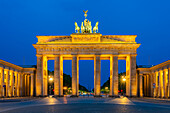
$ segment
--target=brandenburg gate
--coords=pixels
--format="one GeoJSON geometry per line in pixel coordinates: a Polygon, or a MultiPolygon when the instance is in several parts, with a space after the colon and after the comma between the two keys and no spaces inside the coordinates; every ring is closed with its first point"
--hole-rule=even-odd
{"type": "Polygon", "coordinates": [[[78,89],[79,91],[79,60],[94,60],[94,96],[100,96],[101,78],[101,60],[110,60],[110,91],[109,95],[114,97],[118,96],[118,60],[126,60],[126,96],[137,96],[137,85],[136,64],[137,48],[141,45],[135,42],[135,38],[138,36],[134,35],[103,35],[98,33],[98,21],[93,28],[93,32],[92,29],[91,22],[86,19],[87,15],[87,10],[84,15],[85,17],[84,24],[82,21],[81,28],[81,33],[77,23],[75,21],[75,27],[76,33],[73,33],[69,36],[37,36],[38,40],[37,44],[33,44],[34,48],[36,48],[37,64],[36,87],[36,96],[47,96],[47,88],[48,84],[47,79],[48,74],[47,71],[47,60],[54,60],[54,96],[63,96],[63,60],[72,60],[72,96],[78,96],[79,94],[78,89]]]}

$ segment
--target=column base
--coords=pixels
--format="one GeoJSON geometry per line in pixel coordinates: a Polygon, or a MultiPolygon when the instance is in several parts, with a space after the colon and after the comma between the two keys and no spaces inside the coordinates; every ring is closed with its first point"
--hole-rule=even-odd
{"type": "Polygon", "coordinates": [[[94,97],[103,97],[100,95],[94,95],[94,97]]]}
{"type": "Polygon", "coordinates": [[[77,95],[72,95],[69,97],[80,97],[77,95]]]}

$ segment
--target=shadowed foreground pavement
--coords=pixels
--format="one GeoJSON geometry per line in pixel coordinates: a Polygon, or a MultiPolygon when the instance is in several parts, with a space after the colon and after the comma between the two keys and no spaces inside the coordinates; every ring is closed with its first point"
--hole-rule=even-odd
{"type": "Polygon", "coordinates": [[[5,102],[7,103],[1,102],[0,105],[0,112],[11,113],[37,113],[42,112],[47,113],[56,113],[54,112],[61,113],[87,113],[104,113],[108,112],[112,113],[116,113],[129,112],[127,113],[144,112],[169,112],[170,110],[170,102],[160,100],[150,99],[142,98],[144,99],[136,98],[130,98],[132,99],[124,98],[99,98],[87,97],[71,98],[67,97],[57,98],[51,98],[45,97],[47,98],[36,98],[21,102],[5,102]]]}

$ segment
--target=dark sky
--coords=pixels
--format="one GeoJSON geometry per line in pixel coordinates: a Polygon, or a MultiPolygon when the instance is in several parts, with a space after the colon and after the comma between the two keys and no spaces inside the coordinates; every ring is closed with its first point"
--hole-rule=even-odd
{"type": "MultiPolygon", "coordinates": [[[[94,1],[90,0],[0,0],[0,59],[13,63],[17,65],[28,64],[36,64],[36,52],[32,45],[32,44],[37,42],[36,35],[69,35],[74,32],[74,21],[78,22],[79,26],[84,19],[83,10],[89,10],[87,18],[92,22],[92,26],[94,26],[96,21],[99,21],[99,32],[104,35],[138,35],[136,41],[141,44],[137,52],[138,53],[137,60],[137,64],[158,64],[170,59],[170,1],[168,0],[102,0],[98,0],[94,1]]],[[[86,86],[93,87],[93,61],[80,61],[80,83],[86,86]]],[[[102,80],[102,84],[108,79],[109,75],[109,61],[102,61],[102,70],[101,74],[102,80]]],[[[71,74],[71,61],[64,61],[64,73],[71,74]]],[[[119,61],[119,72],[125,71],[125,61],[119,61]]],[[[53,69],[53,62],[49,60],[49,69],[53,69]]]]}

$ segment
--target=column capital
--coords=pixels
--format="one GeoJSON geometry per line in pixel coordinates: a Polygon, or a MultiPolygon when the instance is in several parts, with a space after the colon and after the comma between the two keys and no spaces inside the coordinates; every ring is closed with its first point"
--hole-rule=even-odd
{"type": "Polygon", "coordinates": [[[30,73],[30,76],[33,76],[34,74],[35,73],[30,73]]]}
{"type": "Polygon", "coordinates": [[[137,56],[137,54],[130,54],[130,56],[137,56]]]}
{"type": "Polygon", "coordinates": [[[17,72],[19,71],[14,71],[15,74],[19,73],[17,72]]]}
{"type": "Polygon", "coordinates": [[[42,57],[44,55],[35,55],[38,57],[42,57]]]}
{"type": "Polygon", "coordinates": [[[54,54],[54,59],[56,57],[60,57],[61,55],[60,54],[56,54],[55,56],[54,54]]]}
{"type": "Polygon", "coordinates": [[[19,74],[21,74],[20,70],[18,73],[19,74]]]}
{"type": "Polygon", "coordinates": [[[140,73],[139,75],[142,76],[144,75],[140,73]]]}
{"type": "Polygon", "coordinates": [[[12,69],[8,70],[12,73],[15,71],[12,69]]]}
{"type": "Polygon", "coordinates": [[[4,70],[9,71],[9,67],[5,67],[4,70]]]}

